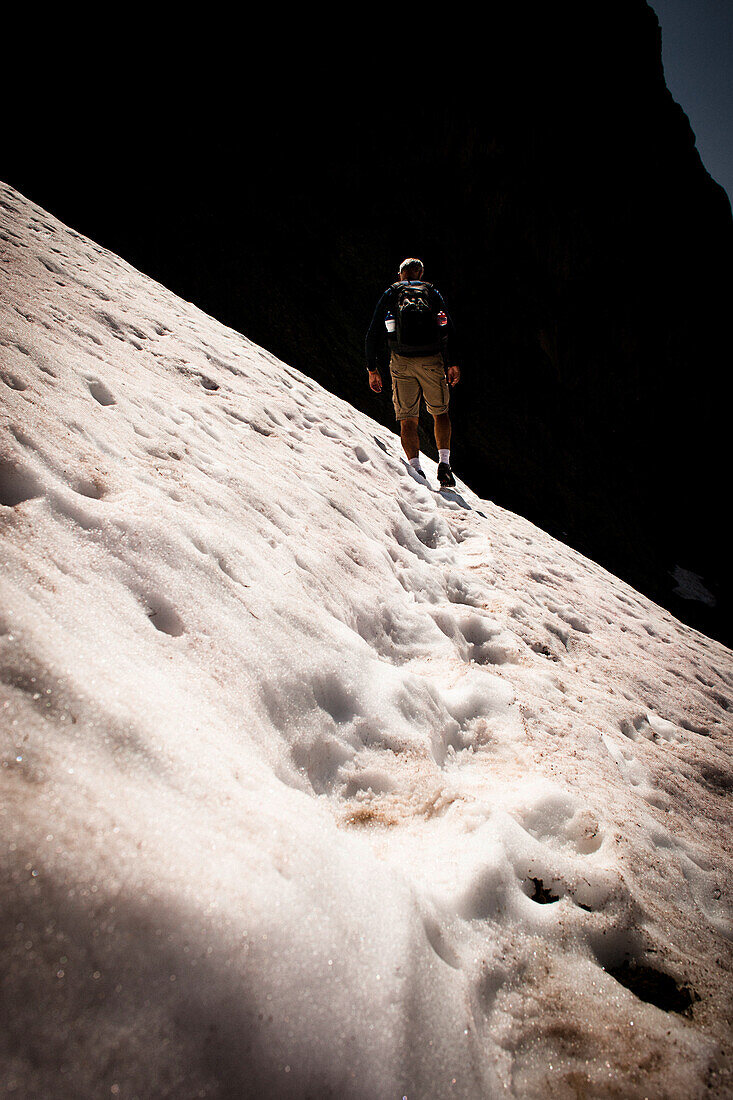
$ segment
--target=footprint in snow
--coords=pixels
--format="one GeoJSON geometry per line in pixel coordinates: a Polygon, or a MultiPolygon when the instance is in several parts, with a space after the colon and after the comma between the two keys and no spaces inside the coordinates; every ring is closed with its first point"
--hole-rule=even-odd
{"type": "Polygon", "coordinates": [[[101,406],[110,406],[116,404],[116,399],[109,388],[102,382],[98,379],[92,378],[87,378],[86,381],[91,395],[101,406]]]}
{"type": "Polygon", "coordinates": [[[28,388],[28,384],[17,376],[8,371],[2,371],[0,374],[0,380],[11,389],[22,392],[28,388]]]}
{"type": "Polygon", "coordinates": [[[7,459],[0,457],[0,506],[14,507],[26,501],[43,495],[43,489],[35,475],[20,462],[7,459]]]}

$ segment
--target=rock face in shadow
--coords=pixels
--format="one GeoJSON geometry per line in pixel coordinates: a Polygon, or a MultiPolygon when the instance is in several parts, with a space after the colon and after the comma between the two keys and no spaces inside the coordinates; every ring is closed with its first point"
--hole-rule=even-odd
{"type": "Polygon", "coordinates": [[[482,27],[461,7],[415,42],[397,22],[359,29],[360,58],[311,57],[280,100],[262,84],[254,101],[241,86],[228,104],[194,104],[178,131],[165,116],[148,120],[155,137],[144,165],[109,145],[99,150],[92,180],[82,168],[50,182],[29,153],[9,182],[60,217],[384,423],[394,425],[388,394],[376,399],[366,388],[362,344],[375,302],[405,255],[419,255],[446,297],[460,334],[464,381],[453,397],[453,465],[478,493],[528,517],[707,633],[733,643],[726,548],[719,534],[727,459],[722,385],[729,359],[733,242],[730,202],[702,166],[688,121],[665,87],[658,20],[644,0],[629,0],[602,11],[588,4],[488,6],[482,27]],[[689,573],[699,598],[683,598],[678,581],[689,573]]]}

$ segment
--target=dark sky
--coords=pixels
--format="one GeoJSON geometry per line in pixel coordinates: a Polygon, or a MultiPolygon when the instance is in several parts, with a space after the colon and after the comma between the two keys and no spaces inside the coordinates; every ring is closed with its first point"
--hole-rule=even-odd
{"type": "Polygon", "coordinates": [[[662,50],[666,83],[673,97],[686,113],[697,139],[697,149],[708,172],[726,191],[733,202],[733,0],[648,0],[657,15],[662,29],[662,50]]]}

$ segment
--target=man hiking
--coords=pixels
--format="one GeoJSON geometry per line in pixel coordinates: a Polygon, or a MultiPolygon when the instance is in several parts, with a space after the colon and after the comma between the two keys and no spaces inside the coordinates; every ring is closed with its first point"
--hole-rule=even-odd
{"type": "Polygon", "coordinates": [[[386,343],[389,349],[393,401],[403,447],[410,464],[421,478],[426,478],[420,466],[418,423],[421,395],[434,421],[434,433],[439,456],[437,474],[441,489],[454,487],[456,483],[450,465],[451,424],[448,412],[449,389],[460,380],[460,369],[453,361],[455,339],[453,326],[441,295],[433,285],[422,280],[424,268],[420,259],[409,258],[400,263],[399,281],[388,288],[378,302],[366,337],[365,346],[370,388],[377,394],[382,391],[382,378],[378,367],[386,343]]]}

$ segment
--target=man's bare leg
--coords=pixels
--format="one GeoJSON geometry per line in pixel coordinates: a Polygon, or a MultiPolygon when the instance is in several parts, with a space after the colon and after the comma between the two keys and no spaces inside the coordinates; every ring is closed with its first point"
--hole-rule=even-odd
{"type": "Polygon", "coordinates": [[[441,488],[455,488],[455,479],[450,466],[450,456],[451,422],[447,411],[434,416],[435,438],[439,456],[438,473],[438,478],[441,488]]]}
{"type": "Polygon", "coordinates": [[[448,411],[440,414],[434,415],[434,423],[435,439],[438,450],[450,448],[451,432],[451,423],[448,411]]]}
{"type": "Polygon", "coordinates": [[[417,418],[405,418],[400,421],[400,432],[402,445],[408,460],[416,458],[419,454],[419,439],[418,424],[419,422],[417,418]]]}

